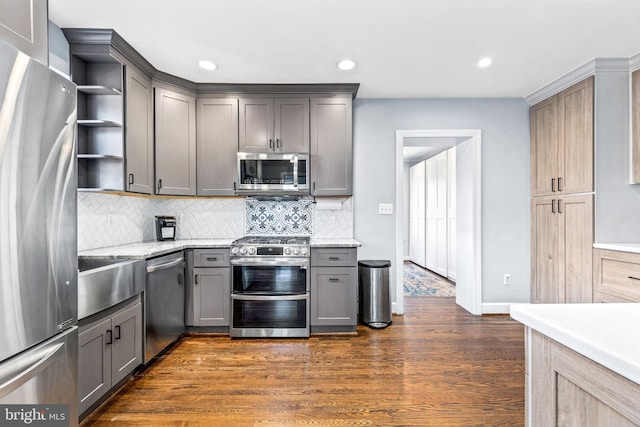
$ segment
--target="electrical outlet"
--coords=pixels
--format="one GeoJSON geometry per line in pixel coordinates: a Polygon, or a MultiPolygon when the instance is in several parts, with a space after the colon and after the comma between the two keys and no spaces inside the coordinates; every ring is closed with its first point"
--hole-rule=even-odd
{"type": "Polygon", "coordinates": [[[109,225],[113,225],[113,215],[111,214],[107,214],[107,224],[109,225]]]}
{"type": "Polygon", "coordinates": [[[511,274],[509,273],[505,273],[504,275],[504,279],[503,281],[504,285],[509,286],[511,285],[511,274]]]}
{"type": "Polygon", "coordinates": [[[379,212],[377,212],[381,215],[392,215],[393,213],[393,204],[386,204],[380,203],[379,206],[379,212]]]}

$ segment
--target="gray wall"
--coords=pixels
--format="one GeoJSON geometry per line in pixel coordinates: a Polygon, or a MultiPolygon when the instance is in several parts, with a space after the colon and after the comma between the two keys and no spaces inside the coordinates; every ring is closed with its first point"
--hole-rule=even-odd
{"type": "Polygon", "coordinates": [[[629,185],[629,178],[629,73],[625,71],[619,72],[597,72],[595,83],[595,241],[599,243],[624,242],[640,242],[640,185],[629,185]]]}
{"type": "MultiPolygon", "coordinates": [[[[523,99],[355,99],[354,105],[354,236],[364,244],[359,251],[359,259],[385,259],[396,261],[395,215],[381,215],[377,213],[379,203],[395,203],[395,130],[460,129],[480,129],[482,133],[482,303],[528,302],[530,289],[529,128],[528,106],[523,99]],[[512,273],[512,285],[507,287],[502,284],[504,273],[512,273]]],[[[391,272],[391,287],[395,289],[394,265],[391,272]]],[[[460,258],[458,265],[466,261],[460,258]]]]}

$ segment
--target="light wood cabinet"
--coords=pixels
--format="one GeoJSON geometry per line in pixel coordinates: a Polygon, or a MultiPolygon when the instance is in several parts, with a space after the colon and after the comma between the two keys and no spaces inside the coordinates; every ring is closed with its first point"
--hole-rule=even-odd
{"type": "Polygon", "coordinates": [[[640,302],[640,254],[600,249],[593,249],[593,287],[594,295],[593,302],[640,302]]]}
{"type": "Polygon", "coordinates": [[[154,157],[153,128],[152,83],[150,78],[133,66],[129,65],[125,67],[125,134],[127,191],[148,194],[152,194],[154,185],[154,157]]]}
{"type": "Polygon", "coordinates": [[[156,194],[167,195],[196,195],[196,97],[162,88],[155,87],[155,176],[156,194]]]}
{"type": "Polygon", "coordinates": [[[632,82],[631,105],[631,124],[632,128],[631,153],[632,157],[631,166],[631,178],[630,180],[632,184],[640,184],[640,70],[636,70],[632,74],[631,78],[632,82]]]}
{"type": "Polygon", "coordinates": [[[239,102],[239,139],[238,152],[254,152],[265,153],[270,152],[303,153],[309,152],[309,98],[241,98],[239,102]]]}
{"type": "Polygon", "coordinates": [[[312,248],[311,253],[310,324],[311,332],[354,332],[357,324],[358,295],[357,288],[357,248],[312,248]]]}
{"type": "Polygon", "coordinates": [[[187,313],[187,325],[191,326],[228,327],[230,323],[231,281],[230,272],[229,249],[195,249],[190,254],[191,258],[188,262],[191,267],[191,279],[187,313]]]}
{"type": "Polygon", "coordinates": [[[593,92],[594,78],[590,77],[535,105],[530,109],[531,147],[531,195],[535,196],[589,192],[593,191],[593,107],[594,103],[593,92]]]}
{"type": "Polygon", "coordinates": [[[12,45],[16,48],[46,65],[48,65],[48,17],[47,0],[0,0],[0,38],[12,45]]]}
{"type": "Polygon", "coordinates": [[[197,98],[197,111],[197,196],[235,196],[235,183],[237,172],[238,131],[238,100],[234,98],[197,98]]]}
{"type": "Polygon", "coordinates": [[[348,97],[334,97],[330,98],[310,98],[310,156],[311,194],[315,196],[352,196],[353,164],[352,116],[352,99],[348,97]]]}
{"type": "Polygon", "coordinates": [[[537,332],[527,328],[526,333],[530,340],[530,345],[527,349],[527,402],[526,409],[527,426],[538,426],[635,426],[640,425],[640,386],[616,373],[537,332]]]}
{"type": "Polygon", "coordinates": [[[78,357],[79,363],[79,413],[83,414],[104,398],[109,391],[132,373],[142,362],[143,325],[142,320],[142,306],[139,295],[130,300],[88,318],[80,324],[78,357]]]}
{"type": "Polygon", "coordinates": [[[532,272],[531,301],[537,303],[571,303],[592,302],[592,260],[593,230],[593,195],[574,195],[570,196],[533,198],[531,211],[532,225],[532,272]]]}

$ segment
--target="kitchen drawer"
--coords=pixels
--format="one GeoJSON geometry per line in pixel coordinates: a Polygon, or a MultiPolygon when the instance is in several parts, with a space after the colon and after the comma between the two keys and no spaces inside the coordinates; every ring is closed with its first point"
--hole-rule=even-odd
{"type": "Polygon", "coordinates": [[[612,297],[635,302],[640,302],[640,254],[596,249],[594,252],[594,297],[600,294],[605,294],[612,297]]]}
{"type": "Polygon", "coordinates": [[[593,298],[593,303],[632,303],[633,301],[604,293],[596,291],[594,291],[593,298]]]}
{"type": "Polygon", "coordinates": [[[193,254],[193,267],[230,267],[229,254],[229,249],[224,248],[222,249],[194,249],[193,254]]]}
{"type": "Polygon", "coordinates": [[[346,267],[357,266],[357,248],[311,248],[311,266],[344,266],[346,267]]]}

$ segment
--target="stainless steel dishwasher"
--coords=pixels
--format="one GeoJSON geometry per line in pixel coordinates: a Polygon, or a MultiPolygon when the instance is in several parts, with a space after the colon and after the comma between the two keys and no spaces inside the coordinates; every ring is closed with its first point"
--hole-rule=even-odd
{"type": "Polygon", "coordinates": [[[145,347],[145,363],[147,363],[165,349],[182,335],[185,329],[185,264],[183,251],[148,260],[146,266],[147,272],[145,294],[145,328],[146,332],[145,347]]]}

